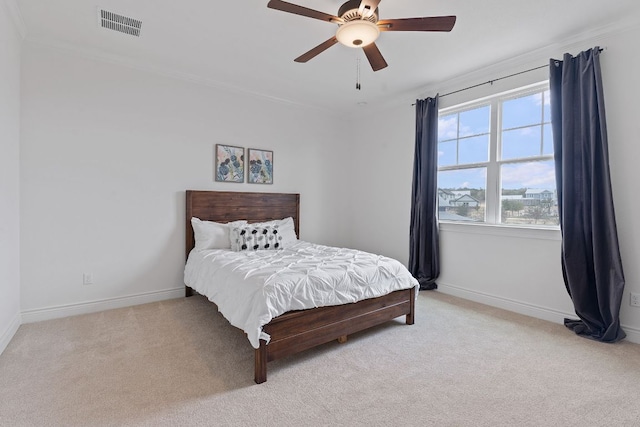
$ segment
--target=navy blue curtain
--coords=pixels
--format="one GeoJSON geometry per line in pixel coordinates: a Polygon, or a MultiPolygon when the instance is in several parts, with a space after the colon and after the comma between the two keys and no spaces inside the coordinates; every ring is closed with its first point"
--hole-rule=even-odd
{"type": "Polygon", "coordinates": [[[565,285],[574,305],[579,320],[565,319],[565,325],[579,335],[603,342],[617,342],[626,336],[620,325],[619,314],[625,283],[619,247],[610,179],[607,132],[601,71],[599,59],[600,49],[596,47],[581,53],[574,57],[565,53],[563,60],[550,60],[550,82],[552,125],[554,142],[559,215],[562,238],[561,259],[565,285]]]}
{"type": "Polygon", "coordinates": [[[437,149],[438,127],[438,96],[416,101],[416,117],[415,146],[411,208],[409,270],[414,277],[419,281],[421,290],[437,289],[436,279],[439,275],[439,239],[437,215],[437,149]]]}

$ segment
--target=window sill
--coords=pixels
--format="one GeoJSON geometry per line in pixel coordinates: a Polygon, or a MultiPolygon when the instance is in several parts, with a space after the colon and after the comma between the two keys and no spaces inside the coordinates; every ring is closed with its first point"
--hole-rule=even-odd
{"type": "Polygon", "coordinates": [[[481,234],[495,236],[499,236],[531,239],[554,240],[561,241],[561,233],[559,228],[551,227],[540,228],[489,224],[446,222],[448,221],[439,221],[439,227],[440,231],[468,234],[481,234]]]}

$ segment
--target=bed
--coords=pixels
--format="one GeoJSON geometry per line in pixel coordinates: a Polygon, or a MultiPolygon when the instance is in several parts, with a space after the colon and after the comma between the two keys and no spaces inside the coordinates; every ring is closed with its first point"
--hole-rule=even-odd
{"type": "MultiPolygon", "coordinates": [[[[261,328],[270,338],[269,344],[263,339],[259,339],[259,347],[255,349],[254,380],[259,384],[267,381],[267,363],[311,348],[335,340],[344,343],[349,335],[386,322],[401,316],[406,316],[406,324],[413,325],[416,294],[416,286],[407,289],[397,290],[382,296],[366,299],[352,303],[291,311],[282,314],[272,319],[261,328]]],[[[201,220],[226,223],[238,220],[246,220],[250,223],[269,221],[292,217],[296,233],[299,237],[300,195],[291,193],[269,193],[202,191],[187,190],[186,195],[186,213],[185,230],[187,259],[195,245],[195,239],[191,218],[195,217],[201,220]]],[[[188,298],[196,291],[185,284],[185,293],[188,298]]]]}

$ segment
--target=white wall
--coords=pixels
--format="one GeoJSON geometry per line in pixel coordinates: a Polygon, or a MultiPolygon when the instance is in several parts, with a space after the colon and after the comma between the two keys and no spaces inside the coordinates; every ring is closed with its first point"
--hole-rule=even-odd
{"type": "MultiPolygon", "coordinates": [[[[411,103],[418,97],[447,92],[546,63],[550,58],[600,45],[608,49],[602,55],[610,140],[610,156],[621,248],[629,292],[640,292],[640,265],[634,262],[640,252],[640,229],[634,225],[640,199],[627,196],[635,191],[635,159],[640,157],[637,102],[630,94],[639,93],[638,27],[567,42],[425,88],[424,92],[371,112],[349,124],[320,111],[278,103],[219,88],[203,86],[30,43],[23,47],[20,181],[22,316],[27,321],[182,295],[184,189],[298,192],[302,194],[301,238],[322,243],[353,247],[389,255],[407,263],[415,113],[411,103]],[[213,182],[213,150],[216,143],[275,150],[275,185],[269,186],[213,182]],[[82,286],[82,272],[93,273],[95,285],[82,286]]],[[[442,228],[442,272],[439,282],[441,291],[556,321],[573,312],[563,284],[559,263],[559,232],[515,234],[485,227],[447,226],[442,228]]],[[[441,99],[443,107],[547,78],[544,69],[441,99]]],[[[633,340],[640,343],[640,309],[630,307],[626,295],[622,309],[623,326],[633,340]]],[[[1,223],[18,223],[16,201],[1,223]]],[[[16,286],[3,291],[15,300],[16,286]]],[[[17,173],[18,165],[10,160],[9,169],[17,173]]],[[[16,237],[3,251],[18,246],[16,237]]]]}
{"type": "Polygon", "coordinates": [[[0,354],[20,326],[20,279],[19,256],[20,238],[19,234],[20,218],[19,169],[20,117],[20,73],[21,37],[10,15],[10,10],[4,0],[0,0],[0,354]]]}
{"type": "Polygon", "coordinates": [[[414,139],[413,135],[415,126],[414,110],[410,101],[396,108],[386,110],[368,115],[360,125],[352,125],[358,131],[353,140],[355,157],[351,176],[352,190],[350,212],[350,221],[352,225],[352,245],[357,248],[395,258],[407,266],[408,260],[409,223],[410,213],[411,187],[414,147],[414,139]]]}
{"type": "MultiPolygon", "coordinates": [[[[577,36],[565,45],[542,49],[494,66],[426,88],[424,93],[381,111],[373,112],[353,127],[360,130],[354,149],[364,161],[358,162],[352,178],[358,185],[352,210],[353,246],[392,255],[406,263],[408,259],[411,171],[413,164],[414,126],[415,109],[409,105],[416,99],[449,92],[548,63],[549,57],[560,58],[564,52],[575,53],[599,45],[606,48],[601,57],[607,110],[611,173],[621,249],[626,278],[626,291],[621,310],[621,320],[630,340],[640,343],[640,308],[629,307],[629,292],[640,292],[640,233],[637,216],[640,211],[640,199],[632,196],[636,189],[640,146],[638,142],[640,109],[635,95],[640,94],[640,48],[636,42],[640,37],[640,28],[602,30],[598,35],[577,36]],[[374,122],[376,127],[366,126],[374,122]]],[[[566,316],[575,316],[564,286],[560,265],[560,232],[532,233],[510,233],[491,227],[457,225],[441,227],[441,275],[438,281],[440,291],[558,322],[566,316]]],[[[454,95],[441,98],[441,108],[546,79],[548,71],[543,69],[454,95]]]]}
{"type": "Polygon", "coordinates": [[[183,295],[184,241],[184,190],[189,189],[240,191],[301,192],[301,239],[346,246],[349,230],[343,219],[348,194],[341,162],[349,161],[338,154],[343,147],[341,121],[321,112],[201,85],[98,60],[85,58],[72,52],[26,43],[23,49],[23,75],[21,167],[22,295],[23,320],[30,321],[145,301],[183,295]],[[274,185],[219,183],[213,182],[213,156],[215,143],[274,150],[274,185]],[[93,274],[94,285],[84,286],[82,282],[84,272],[93,274]]]}

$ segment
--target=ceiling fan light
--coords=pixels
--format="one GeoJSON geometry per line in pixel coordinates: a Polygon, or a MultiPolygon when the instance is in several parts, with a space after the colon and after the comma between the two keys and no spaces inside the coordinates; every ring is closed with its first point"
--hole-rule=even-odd
{"type": "Polygon", "coordinates": [[[380,31],[376,24],[369,21],[357,19],[357,20],[349,21],[339,27],[336,34],[337,40],[343,45],[354,48],[364,47],[372,43],[378,38],[380,31]]]}

